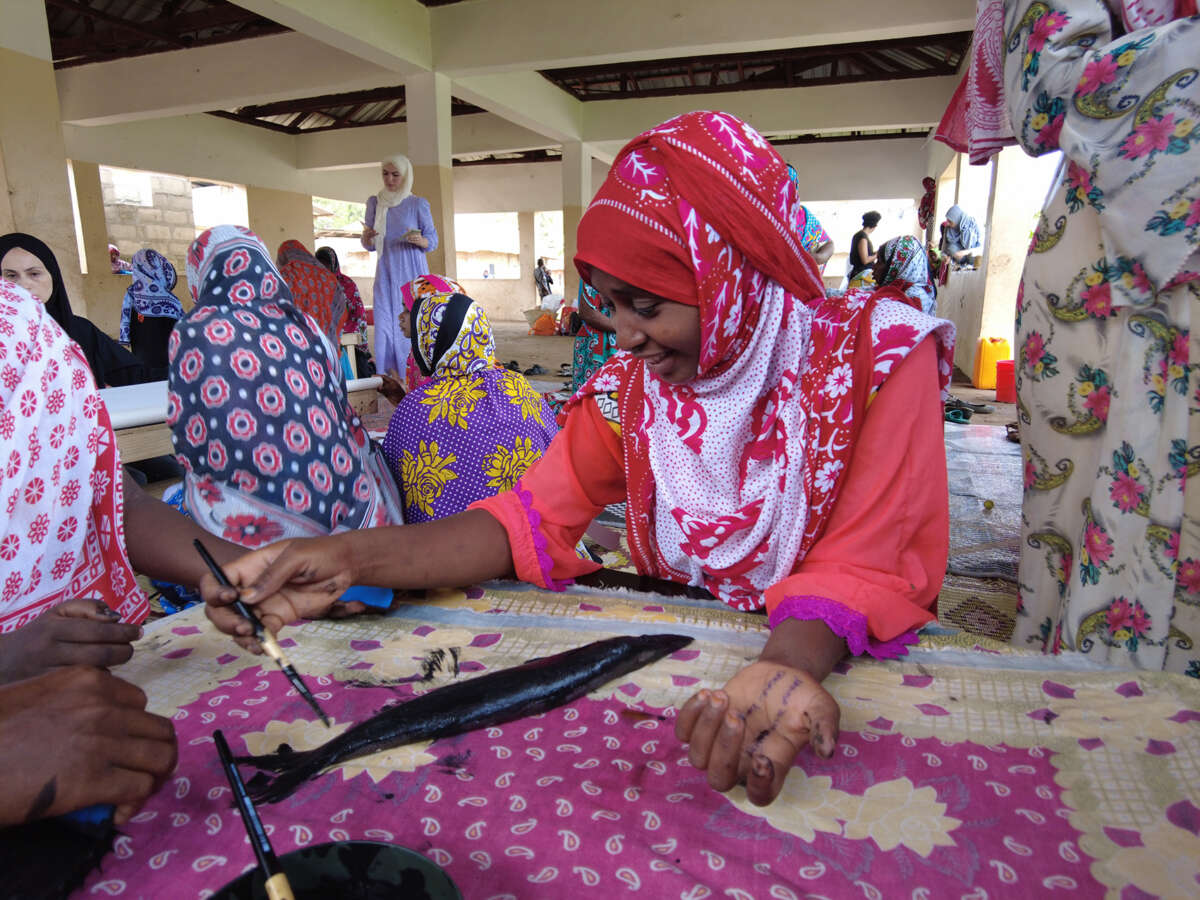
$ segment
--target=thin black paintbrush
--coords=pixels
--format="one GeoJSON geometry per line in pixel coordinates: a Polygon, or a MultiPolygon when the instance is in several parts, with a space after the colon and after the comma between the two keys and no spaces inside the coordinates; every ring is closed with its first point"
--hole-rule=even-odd
{"type": "Polygon", "coordinates": [[[225,775],[229,783],[259,866],[265,880],[264,888],[269,900],[294,900],[292,889],[275,853],[259,816],[248,794],[222,731],[218,729],[213,732],[213,737],[225,775]]]}
{"type": "MultiPolygon", "coordinates": [[[[317,701],[282,650],[273,634],[265,628],[252,609],[242,601],[240,595],[232,604],[238,613],[252,625],[254,636],[260,643],[265,653],[279,665],[289,682],[320,718],[327,728],[331,726],[331,721],[321,708],[317,701]]],[[[223,587],[234,587],[219,565],[200,540],[196,538],[194,545],[216,580],[223,587]]]]}

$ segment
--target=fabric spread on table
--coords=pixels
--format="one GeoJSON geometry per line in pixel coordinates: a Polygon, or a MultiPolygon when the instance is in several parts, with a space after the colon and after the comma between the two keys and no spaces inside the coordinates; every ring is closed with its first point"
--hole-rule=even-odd
{"type": "MultiPolygon", "coordinates": [[[[695,644],[561,709],[459,737],[375,753],[322,775],[282,803],[259,810],[278,853],[334,839],[374,839],[409,846],[442,865],[468,898],[557,897],[587,887],[652,897],[957,896],[976,890],[992,896],[1035,896],[1052,891],[1083,896],[1186,896],[1194,891],[1200,858],[1200,685],[1173,674],[1072,669],[1076,656],[1045,658],[986,641],[928,636],[902,661],[857,661],[841,666],[825,683],[843,708],[840,747],[829,762],[803,751],[773,806],[753,808],[740,787],[724,796],[711,790],[673,735],[674,709],[700,687],[722,684],[766,638],[765,619],[710,603],[578,590],[561,595],[502,585],[436,594],[386,616],[314,623],[283,631],[284,644],[339,729],[452,677],[444,668],[426,683],[408,681],[430,660],[456,647],[459,679],[619,633],[677,632],[695,636],[695,644]]],[[[210,732],[220,726],[237,753],[311,747],[331,737],[269,663],[243,653],[192,610],[150,626],[131,663],[118,671],[146,689],[152,710],[174,717],[181,756],[177,772],[126,827],[112,853],[77,896],[204,896],[254,865],[220,769],[210,732]]]]}

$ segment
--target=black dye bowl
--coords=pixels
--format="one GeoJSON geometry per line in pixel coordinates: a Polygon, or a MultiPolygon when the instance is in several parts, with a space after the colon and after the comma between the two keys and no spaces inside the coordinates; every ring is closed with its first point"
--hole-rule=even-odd
{"type": "MultiPolygon", "coordinates": [[[[462,894],[442,869],[428,858],[404,847],[372,841],[355,840],[321,844],[303,848],[279,857],[297,900],[333,899],[344,900],[462,900],[462,894]]],[[[255,867],[212,895],[212,900],[266,900],[262,871],[255,867]]]]}

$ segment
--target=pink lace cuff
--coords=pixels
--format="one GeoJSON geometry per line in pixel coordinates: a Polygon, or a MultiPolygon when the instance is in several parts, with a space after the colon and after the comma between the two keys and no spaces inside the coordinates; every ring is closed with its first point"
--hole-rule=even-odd
{"type": "Polygon", "coordinates": [[[917,633],[911,630],[887,641],[878,641],[870,637],[867,616],[825,597],[813,595],[791,595],[784,598],[769,615],[769,625],[773,629],[787,619],[810,620],[821,620],[836,634],[846,640],[850,653],[855,656],[866,654],[878,659],[891,659],[908,654],[907,647],[918,642],[917,633]]]}
{"type": "Polygon", "coordinates": [[[554,563],[548,549],[548,543],[541,529],[541,515],[534,506],[532,493],[524,488],[519,480],[512,489],[520,500],[527,519],[533,544],[542,578],[543,586],[550,590],[561,591],[573,583],[572,579],[559,580],[552,577],[552,572],[554,563]]]}

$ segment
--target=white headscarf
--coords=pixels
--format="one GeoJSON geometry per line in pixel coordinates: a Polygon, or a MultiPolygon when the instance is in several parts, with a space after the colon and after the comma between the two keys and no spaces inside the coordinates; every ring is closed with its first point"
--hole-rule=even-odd
{"type": "Polygon", "coordinates": [[[385,189],[378,192],[376,196],[377,202],[373,226],[376,233],[376,248],[382,252],[387,230],[387,214],[389,209],[399,204],[412,193],[413,174],[411,164],[408,158],[401,154],[397,154],[383,160],[381,165],[392,164],[402,173],[404,179],[400,191],[390,192],[385,189]]]}

